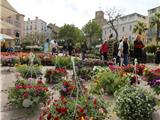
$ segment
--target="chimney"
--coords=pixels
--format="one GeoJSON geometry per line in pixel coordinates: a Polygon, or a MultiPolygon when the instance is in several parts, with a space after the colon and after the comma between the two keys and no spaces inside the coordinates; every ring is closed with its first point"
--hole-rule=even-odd
{"type": "Polygon", "coordinates": [[[38,18],[39,17],[36,17],[36,21],[38,18]]]}
{"type": "Polygon", "coordinates": [[[28,18],[28,21],[30,21],[30,18],[28,18]]]}

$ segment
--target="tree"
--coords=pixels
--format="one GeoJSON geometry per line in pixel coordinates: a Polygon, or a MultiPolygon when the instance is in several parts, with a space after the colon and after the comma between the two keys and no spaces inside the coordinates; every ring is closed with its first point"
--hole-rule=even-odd
{"type": "Polygon", "coordinates": [[[143,22],[140,22],[140,21],[134,26],[133,31],[133,33],[137,33],[141,35],[145,33],[148,28],[147,29],[147,24],[143,22]]]}
{"type": "Polygon", "coordinates": [[[72,43],[80,42],[83,37],[83,35],[80,29],[76,27],[73,25],[66,24],[60,28],[59,34],[59,38],[62,39],[67,40],[71,40],[72,43]]]}
{"type": "Polygon", "coordinates": [[[90,21],[85,25],[84,26],[82,29],[82,30],[86,37],[88,37],[88,38],[87,42],[89,47],[91,47],[91,45],[95,45],[100,41],[97,41],[101,38],[102,34],[102,31],[100,26],[94,21],[90,21]]]}
{"type": "Polygon", "coordinates": [[[160,42],[160,36],[159,38],[160,30],[160,12],[158,13],[154,13],[156,14],[152,17],[150,27],[152,28],[156,26],[156,31],[157,29],[156,35],[156,39],[157,45],[159,40],[160,42]]]}
{"type": "Polygon", "coordinates": [[[112,8],[106,11],[105,12],[106,16],[107,14],[108,19],[107,24],[110,25],[111,29],[114,31],[116,36],[115,39],[118,40],[118,31],[116,26],[118,26],[118,21],[122,15],[122,10],[114,9],[116,8],[112,8]]]}

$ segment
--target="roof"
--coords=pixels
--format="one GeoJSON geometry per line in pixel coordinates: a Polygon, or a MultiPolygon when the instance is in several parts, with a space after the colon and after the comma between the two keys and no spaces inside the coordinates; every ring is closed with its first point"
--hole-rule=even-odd
{"type": "Polygon", "coordinates": [[[120,19],[122,19],[129,16],[138,15],[143,17],[147,17],[138,13],[132,13],[121,17],[120,19]]]}
{"type": "Polygon", "coordinates": [[[155,9],[160,8],[160,6],[156,6],[158,7],[155,7],[151,9],[147,10],[149,11],[155,9]]]}
{"type": "Polygon", "coordinates": [[[0,4],[1,10],[0,18],[1,16],[1,18],[5,18],[10,16],[18,14],[18,13],[11,5],[7,0],[1,0],[0,4]]]}

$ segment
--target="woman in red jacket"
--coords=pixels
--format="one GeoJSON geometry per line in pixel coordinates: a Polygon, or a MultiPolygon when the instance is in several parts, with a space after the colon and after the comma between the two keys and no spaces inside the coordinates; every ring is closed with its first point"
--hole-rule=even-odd
{"type": "Polygon", "coordinates": [[[103,56],[102,60],[108,60],[108,56],[107,56],[109,49],[109,47],[106,40],[101,46],[100,48],[100,52],[101,56],[103,56]]]}

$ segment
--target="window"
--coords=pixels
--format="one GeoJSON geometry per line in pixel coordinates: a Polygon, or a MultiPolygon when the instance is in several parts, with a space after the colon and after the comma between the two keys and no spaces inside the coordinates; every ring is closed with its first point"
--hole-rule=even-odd
{"type": "Polygon", "coordinates": [[[129,36],[129,40],[133,39],[131,38],[133,37],[129,36]]]}
{"type": "Polygon", "coordinates": [[[35,24],[35,30],[37,30],[37,26],[35,24]]]}
{"type": "Polygon", "coordinates": [[[16,20],[19,20],[19,15],[16,15],[16,20]]]}
{"type": "Polygon", "coordinates": [[[125,27],[122,27],[122,31],[124,32],[125,31],[125,27]]]}
{"type": "Polygon", "coordinates": [[[130,25],[129,27],[129,31],[132,31],[132,26],[130,25]]]}
{"type": "Polygon", "coordinates": [[[32,26],[30,26],[30,30],[32,30],[32,26]]]}

